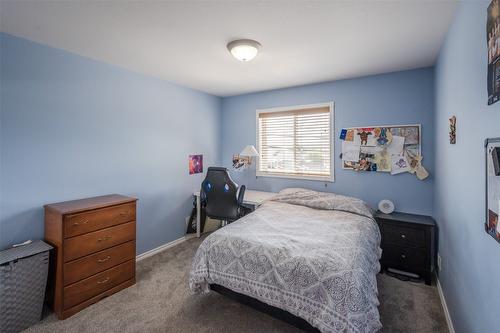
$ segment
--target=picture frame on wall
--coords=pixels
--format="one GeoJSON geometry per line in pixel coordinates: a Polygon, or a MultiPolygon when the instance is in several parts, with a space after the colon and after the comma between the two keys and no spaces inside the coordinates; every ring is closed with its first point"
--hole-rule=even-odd
{"type": "Polygon", "coordinates": [[[188,165],[189,169],[189,174],[191,175],[201,173],[203,173],[203,155],[199,154],[197,155],[189,155],[189,161],[188,165]]]}
{"type": "Polygon", "coordinates": [[[500,225],[499,221],[500,209],[500,138],[490,138],[485,140],[485,154],[486,178],[485,219],[485,231],[496,240],[500,243],[500,225]]]}
{"type": "Polygon", "coordinates": [[[500,98],[500,0],[492,0],[487,10],[487,22],[486,26],[488,55],[487,85],[488,95],[488,105],[491,105],[497,102],[500,98]]]}

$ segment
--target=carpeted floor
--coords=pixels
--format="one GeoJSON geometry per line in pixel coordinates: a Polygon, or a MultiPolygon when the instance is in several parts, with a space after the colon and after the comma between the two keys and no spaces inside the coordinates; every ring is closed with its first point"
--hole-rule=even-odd
{"type": "MultiPolygon", "coordinates": [[[[215,293],[203,296],[193,295],[189,292],[187,282],[192,258],[201,240],[191,239],[161,253],[141,261],[137,264],[137,284],[99,302],[63,321],[58,321],[52,313],[39,323],[23,332],[118,332],[122,333],[133,332],[242,332],[302,332],[292,326],[215,293]]],[[[404,282],[386,275],[379,275],[378,282],[381,320],[384,327],[382,332],[402,332],[406,333],[429,332],[448,332],[444,315],[436,288],[419,283],[404,282]]]]}

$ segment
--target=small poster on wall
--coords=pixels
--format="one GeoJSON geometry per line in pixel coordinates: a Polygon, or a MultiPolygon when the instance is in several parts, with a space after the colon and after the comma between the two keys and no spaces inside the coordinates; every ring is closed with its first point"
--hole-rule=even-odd
{"type": "Polygon", "coordinates": [[[189,155],[189,174],[193,174],[202,173],[203,171],[203,155],[189,155]]]}
{"type": "Polygon", "coordinates": [[[488,105],[496,103],[500,98],[500,0],[492,0],[488,8],[487,15],[487,25],[486,30],[487,34],[488,54],[488,80],[487,84],[488,94],[488,105]]]}
{"type": "Polygon", "coordinates": [[[500,224],[498,220],[499,219],[500,205],[500,138],[495,138],[493,139],[487,139],[485,143],[486,157],[486,205],[485,228],[487,233],[500,242],[500,224]]]}

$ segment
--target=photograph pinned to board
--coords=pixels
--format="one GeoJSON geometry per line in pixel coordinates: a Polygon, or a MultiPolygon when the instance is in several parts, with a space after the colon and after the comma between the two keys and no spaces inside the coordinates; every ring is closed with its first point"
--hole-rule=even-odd
{"type": "Polygon", "coordinates": [[[353,144],[349,142],[345,141],[342,141],[342,148],[343,160],[346,161],[354,162],[359,161],[360,151],[361,146],[358,144],[353,144]]]}
{"type": "Polygon", "coordinates": [[[486,31],[487,35],[488,57],[487,83],[488,95],[488,105],[496,103],[500,98],[500,24],[500,0],[492,0],[487,11],[487,18],[486,31]]]}
{"type": "Polygon", "coordinates": [[[420,179],[427,179],[428,173],[422,165],[421,144],[421,124],[414,125],[401,125],[379,126],[352,128],[346,128],[341,130],[340,137],[342,141],[342,163],[343,169],[359,171],[368,171],[389,172],[393,175],[408,172],[416,175],[420,179]]]}
{"type": "Polygon", "coordinates": [[[485,227],[485,231],[500,243],[500,225],[498,220],[500,211],[500,138],[494,138],[492,139],[486,139],[485,144],[486,166],[486,206],[485,227]]]}
{"type": "Polygon", "coordinates": [[[418,179],[423,180],[429,176],[429,174],[426,169],[422,166],[422,161],[423,157],[421,156],[417,156],[411,160],[409,173],[415,174],[418,179]]]}
{"type": "Polygon", "coordinates": [[[404,153],[399,155],[392,155],[391,158],[391,174],[393,175],[410,171],[410,165],[404,153]]]}
{"type": "Polygon", "coordinates": [[[200,173],[204,172],[203,171],[203,155],[189,155],[189,173],[190,175],[200,173]]]}

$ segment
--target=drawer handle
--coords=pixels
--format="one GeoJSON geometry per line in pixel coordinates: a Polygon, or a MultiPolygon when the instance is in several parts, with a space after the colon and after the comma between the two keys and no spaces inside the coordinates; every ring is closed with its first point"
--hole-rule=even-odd
{"type": "Polygon", "coordinates": [[[111,279],[109,277],[105,278],[105,279],[101,281],[97,281],[97,284],[102,284],[107,282],[111,279]]]}
{"type": "Polygon", "coordinates": [[[102,263],[107,261],[111,259],[111,258],[112,257],[108,256],[105,258],[96,260],[100,263],[102,263]]]}
{"type": "Polygon", "coordinates": [[[112,238],[111,236],[105,236],[101,238],[98,238],[97,241],[99,242],[108,240],[112,238]]]}
{"type": "Polygon", "coordinates": [[[86,220],[82,221],[73,223],[73,226],[77,226],[81,224],[86,224],[90,221],[89,220],[86,220]]]}
{"type": "Polygon", "coordinates": [[[401,238],[404,239],[406,238],[406,235],[405,234],[401,234],[401,238]]]}
{"type": "Polygon", "coordinates": [[[406,255],[405,254],[401,254],[401,258],[404,259],[406,258],[406,255]]]}

